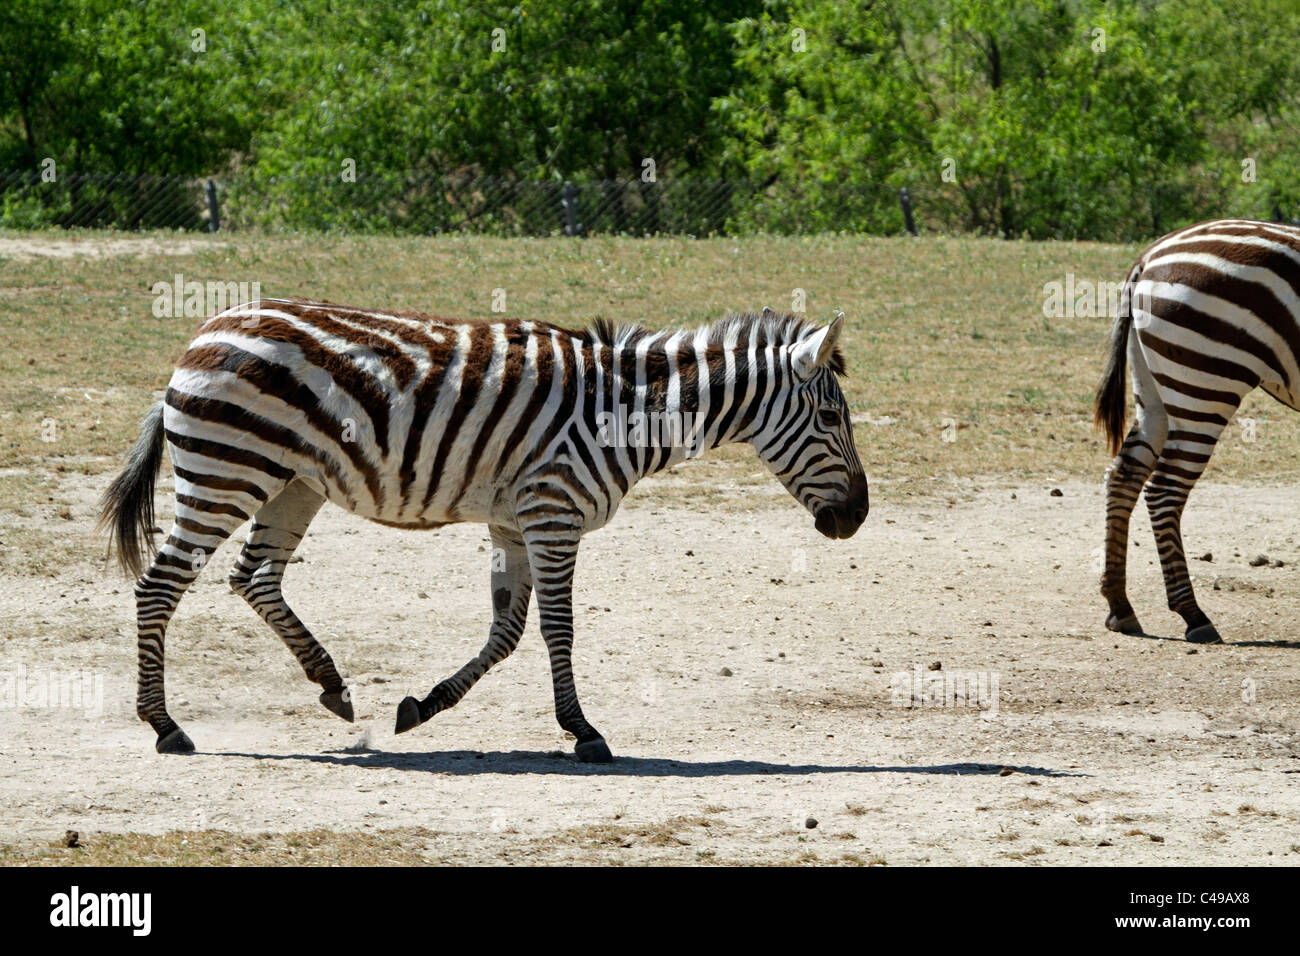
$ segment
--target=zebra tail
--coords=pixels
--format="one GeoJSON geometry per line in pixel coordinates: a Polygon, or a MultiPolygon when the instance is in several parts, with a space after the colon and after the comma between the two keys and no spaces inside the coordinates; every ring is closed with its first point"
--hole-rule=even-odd
{"type": "Polygon", "coordinates": [[[1110,452],[1113,456],[1118,453],[1123,443],[1126,406],[1127,343],[1132,324],[1132,292],[1134,281],[1140,273],[1140,269],[1134,269],[1121,290],[1118,311],[1112,328],[1110,349],[1102,381],[1097,390],[1095,405],[1095,424],[1105,435],[1110,452]]]}
{"type": "Polygon", "coordinates": [[[118,562],[123,571],[135,579],[141,578],[145,570],[145,561],[153,558],[154,488],[164,449],[163,403],[159,401],[142,420],[141,434],[131,451],[125,468],[109,486],[101,500],[97,530],[110,529],[110,552],[116,544],[118,562]]]}

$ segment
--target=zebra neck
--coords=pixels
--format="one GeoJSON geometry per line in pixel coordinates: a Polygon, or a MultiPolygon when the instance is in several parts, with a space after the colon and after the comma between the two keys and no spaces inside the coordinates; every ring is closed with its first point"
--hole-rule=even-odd
{"type": "MultiPolygon", "coordinates": [[[[699,336],[676,335],[615,350],[608,387],[605,391],[606,412],[598,416],[598,442],[626,450],[630,471],[639,478],[701,455],[713,448],[746,438],[754,414],[743,414],[754,397],[744,388],[737,388],[735,372],[728,376],[728,357],[720,346],[704,342],[699,336]]],[[[732,351],[732,362],[744,362],[747,357],[732,351]]]]}

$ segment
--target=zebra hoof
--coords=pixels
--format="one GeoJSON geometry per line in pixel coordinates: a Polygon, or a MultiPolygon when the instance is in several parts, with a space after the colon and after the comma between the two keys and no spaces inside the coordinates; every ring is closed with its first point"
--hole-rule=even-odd
{"type": "Polygon", "coordinates": [[[1216,628],[1210,622],[1187,630],[1184,637],[1187,642],[1199,644],[1222,644],[1223,642],[1216,628]]]}
{"type": "Polygon", "coordinates": [[[578,742],[575,746],[575,752],[580,762],[589,763],[609,763],[613,761],[613,756],[604,739],[599,737],[592,740],[578,742]]]}
{"type": "Polygon", "coordinates": [[[345,687],[341,691],[321,693],[319,697],[320,703],[328,710],[350,723],[354,721],[354,712],[349,688],[345,687]]]}
{"type": "Polygon", "coordinates": [[[182,729],[178,727],[165,735],[159,737],[156,743],[156,751],[160,754],[189,754],[195,752],[195,746],[192,741],[182,729]]]}
{"type": "Polygon", "coordinates": [[[1132,614],[1121,619],[1112,613],[1106,620],[1106,626],[1109,630],[1130,635],[1142,635],[1144,632],[1137,618],[1132,614]]]}
{"type": "Polygon", "coordinates": [[[396,718],[395,733],[399,734],[409,730],[423,723],[420,714],[419,702],[413,697],[407,696],[399,705],[396,718]]]}

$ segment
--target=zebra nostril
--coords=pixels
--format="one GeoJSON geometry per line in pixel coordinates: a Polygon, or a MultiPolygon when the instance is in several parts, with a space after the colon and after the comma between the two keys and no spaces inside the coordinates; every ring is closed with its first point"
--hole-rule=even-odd
{"type": "Polygon", "coordinates": [[[859,524],[863,523],[867,516],[868,512],[867,508],[864,506],[854,510],[854,515],[855,521],[859,524]]]}

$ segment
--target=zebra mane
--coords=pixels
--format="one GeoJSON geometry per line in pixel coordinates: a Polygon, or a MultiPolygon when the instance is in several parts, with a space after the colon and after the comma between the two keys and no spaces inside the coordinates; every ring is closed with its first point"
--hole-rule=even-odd
{"type": "MultiPolygon", "coordinates": [[[[791,313],[779,313],[766,308],[762,313],[733,312],[706,327],[707,344],[722,346],[729,340],[734,341],[743,336],[760,346],[771,345],[784,346],[799,343],[819,329],[816,323],[802,316],[791,313]]],[[[672,334],[671,330],[653,331],[636,324],[617,324],[602,317],[594,320],[586,333],[590,340],[612,347],[631,347],[647,337],[665,337],[672,334]]],[[[841,377],[847,375],[844,357],[838,346],[834,349],[828,365],[835,374],[841,377]]]]}

